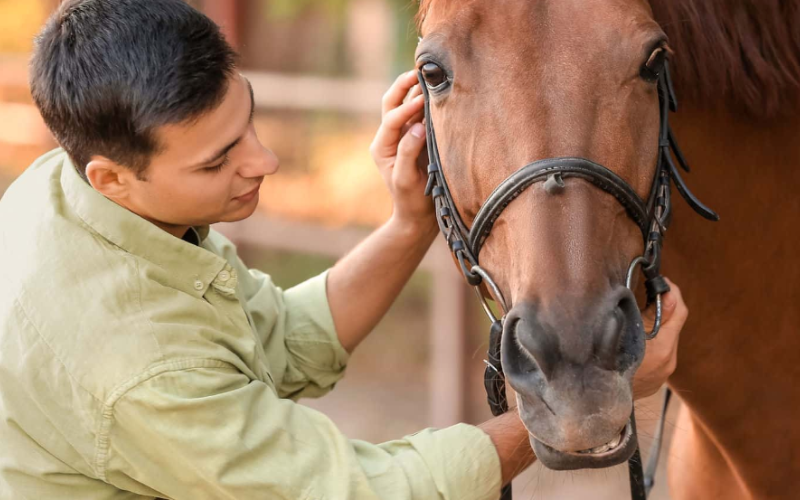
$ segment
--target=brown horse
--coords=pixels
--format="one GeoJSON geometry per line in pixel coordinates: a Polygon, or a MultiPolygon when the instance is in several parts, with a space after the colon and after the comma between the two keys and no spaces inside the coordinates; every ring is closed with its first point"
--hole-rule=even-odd
{"type": "MultiPolygon", "coordinates": [[[[645,68],[669,52],[681,108],[671,119],[686,156],[697,169],[688,178],[696,193],[721,214],[723,222],[713,225],[695,216],[678,199],[663,258],[666,273],[682,285],[692,316],[681,338],[678,368],[670,383],[685,404],[668,466],[673,499],[741,499],[796,498],[800,489],[800,335],[800,267],[795,229],[800,210],[800,0],[651,0],[572,0],[422,0],[419,18],[421,40],[416,63],[425,76],[443,170],[458,212],[469,227],[494,188],[525,164],[546,158],[581,157],[606,166],[646,199],[654,177],[659,129],[658,90],[645,68]]],[[[567,178],[557,191],[538,184],[526,190],[503,210],[480,254],[480,263],[495,279],[509,306],[503,333],[503,362],[537,455],[544,464],[558,469],[603,466],[624,461],[631,453],[622,439],[632,404],[630,380],[644,353],[640,319],[623,284],[629,263],[643,252],[641,232],[615,197],[580,178],[567,178]]]]}

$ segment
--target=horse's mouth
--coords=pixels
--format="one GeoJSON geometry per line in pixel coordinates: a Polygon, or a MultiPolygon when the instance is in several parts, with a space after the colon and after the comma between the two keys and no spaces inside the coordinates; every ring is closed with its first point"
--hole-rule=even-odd
{"type": "Polygon", "coordinates": [[[630,421],[617,436],[607,443],[587,450],[573,451],[563,451],[557,450],[540,441],[531,435],[530,440],[538,460],[547,467],[554,470],[571,470],[589,468],[604,468],[614,466],[624,462],[630,458],[636,450],[638,443],[633,433],[630,421]]]}

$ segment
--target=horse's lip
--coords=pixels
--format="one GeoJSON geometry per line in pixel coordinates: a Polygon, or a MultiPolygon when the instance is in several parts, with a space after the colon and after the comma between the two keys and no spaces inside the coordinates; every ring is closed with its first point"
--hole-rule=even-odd
{"type": "MultiPolygon", "coordinates": [[[[612,455],[625,446],[627,442],[632,438],[633,434],[630,420],[619,434],[618,438],[619,440],[615,446],[607,450],[598,452],[592,452],[589,450],[585,450],[574,452],[563,452],[571,455],[575,455],[585,457],[601,458],[612,455]]],[[[599,446],[592,449],[600,448],[599,446]]]]}
{"type": "Polygon", "coordinates": [[[632,456],[638,446],[638,443],[633,431],[630,421],[621,432],[622,439],[614,448],[597,453],[574,451],[559,451],[541,441],[531,434],[530,439],[536,455],[540,462],[547,467],[554,470],[571,470],[589,468],[602,468],[614,466],[624,462],[632,456]]]}

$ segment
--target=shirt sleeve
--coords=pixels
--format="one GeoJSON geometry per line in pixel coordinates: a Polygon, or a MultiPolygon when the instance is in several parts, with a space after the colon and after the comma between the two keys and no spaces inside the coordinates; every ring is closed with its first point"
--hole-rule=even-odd
{"type": "Polygon", "coordinates": [[[302,397],[319,397],[330,391],[343,376],[350,355],[340,343],[334,324],[327,297],[327,272],[289,289],[284,290],[275,285],[270,276],[256,269],[248,269],[238,256],[234,245],[216,231],[210,231],[209,241],[220,255],[228,261],[237,274],[238,283],[237,288],[244,309],[253,328],[260,339],[270,363],[270,370],[275,380],[279,396],[297,400],[302,397]]]}
{"type": "Polygon", "coordinates": [[[500,494],[500,462],[490,438],[481,429],[463,424],[440,430],[429,429],[402,439],[377,445],[346,439],[329,419],[317,411],[279,397],[269,385],[251,380],[228,364],[205,359],[196,365],[164,371],[144,380],[107,406],[104,427],[109,432],[98,440],[107,446],[98,450],[100,476],[116,487],[144,495],[159,496],[176,500],[235,499],[432,500],[495,500],[500,494]]]}

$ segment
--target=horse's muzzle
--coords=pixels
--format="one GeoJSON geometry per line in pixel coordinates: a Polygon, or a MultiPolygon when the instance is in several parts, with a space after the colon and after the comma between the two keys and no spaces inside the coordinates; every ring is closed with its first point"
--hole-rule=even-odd
{"type": "Polygon", "coordinates": [[[507,316],[502,343],[502,362],[507,380],[517,393],[520,416],[532,435],[531,441],[538,458],[545,466],[557,470],[606,467],[626,461],[636,449],[636,440],[631,431],[629,420],[632,409],[632,376],[644,356],[644,337],[641,317],[632,292],[620,286],[591,300],[587,297],[548,301],[547,311],[539,303],[525,302],[515,305],[507,316]]]}

